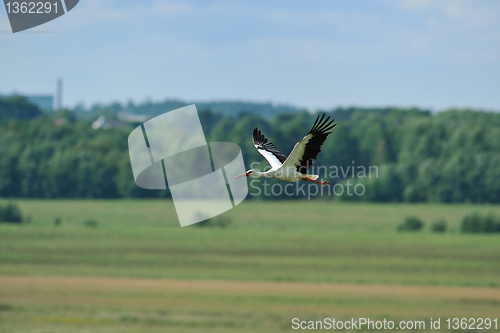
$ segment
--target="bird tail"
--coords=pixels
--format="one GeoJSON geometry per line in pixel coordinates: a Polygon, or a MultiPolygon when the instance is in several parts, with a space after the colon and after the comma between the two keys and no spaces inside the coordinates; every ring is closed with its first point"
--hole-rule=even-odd
{"type": "Polygon", "coordinates": [[[311,175],[307,174],[303,176],[305,177],[312,180],[316,180],[320,177],[317,175],[311,175]]]}

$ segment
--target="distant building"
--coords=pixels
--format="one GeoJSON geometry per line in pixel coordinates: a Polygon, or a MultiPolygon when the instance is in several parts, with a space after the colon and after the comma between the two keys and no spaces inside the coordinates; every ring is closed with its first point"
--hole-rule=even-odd
{"type": "Polygon", "coordinates": [[[128,123],[140,123],[144,122],[150,118],[146,115],[137,115],[131,114],[119,113],[117,114],[118,120],[110,120],[106,119],[106,117],[102,115],[96,120],[92,124],[92,129],[104,129],[114,127],[121,127],[128,123]]]}
{"type": "Polygon", "coordinates": [[[50,111],[54,110],[54,97],[51,95],[27,95],[23,94],[13,93],[14,94],[10,94],[6,95],[0,94],[0,98],[3,97],[7,97],[22,96],[26,98],[29,102],[38,106],[41,110],[46,111],[50,111]]]}
{"type": "Polygon", "coordinates": [[[92,128],[94,129],[107,128],[103,126],[106,124],[106,118],[104,116],[100,116],[97,120],[92,123],[92,128]]]}
{"type": "Polygon", "coordinates": [[[41,110],[46,111],[52,111],[53,109],[54,101],[54,97],[51,95],[25,95],[28,101],[38,106],[41,110]]]}
{"type": "Polygon", "coordinates": [[[54,118],[54,123],[56,126],[60,126],[66,124],[67,122],[67,120],[63,118],[56,118],[55,120],[54,118]]]}
{"type": "Polygon", "coordinates": [[[43,111],[51,111],[60,110],[62,107],[62,97],[63,83],[62,79],[58,79],[57,82],[56,94],[56,98],[52,95],[48,94],[44,95],[38,95],[20,94],[15,92],[11,94],[4,95],[0,93],[0,98],[5,97],[22,96],[26,98],[30,102],[36,105],[43,111]]]}
{"type": "Polygon", "coordinates": [[[142,123],[146,121],[151,117],[147,115],[142,115],[123,113],[118,113],[117,115],[119,119],[125,122],[132,123],[142,123]]]}

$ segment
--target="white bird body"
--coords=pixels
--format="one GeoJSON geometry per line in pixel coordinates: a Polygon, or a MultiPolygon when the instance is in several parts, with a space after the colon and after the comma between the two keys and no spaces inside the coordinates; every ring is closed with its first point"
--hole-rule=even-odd
{"type": "Polygon", "coordinates": [[[296,167],[292,166],[283,166],[277,169],[271,169],[265,172],[253,171],[250,175],[250,177],[272,177],[281,180],[291,182],[295,182],[306,177],[310,179],[315,180],[320,177],[317,175],[313,175],[303,174],[297,171],[296,167]]]}
{"type": "Polygon", "coordinates": [[[315,181],[320,177],[317,175],[310,175],[306,173],[313,163],[313,159],[316,159],[320,151],[323,143],[331,132],[327,132],[337,125],[332,124],[334,120],[329,121],[330,117],[325,118],[325,114],[317,118],[312,128],[308,134],[294,146],[294,148],[288,157],[283,154],[271,143],[267,139],[257,128],[254,128],[253,135],[253,139],[254,145],[260,154],[264,156],[271,166],[270,170],[266,172],[262,172],[251,169],[245,173],[234,178],[246,176],[255,177],[271,177],[290,182],[295,182],[301,179],[323,185],[327,185],[330,183],[323,181],[324,182],[315,181]]]}

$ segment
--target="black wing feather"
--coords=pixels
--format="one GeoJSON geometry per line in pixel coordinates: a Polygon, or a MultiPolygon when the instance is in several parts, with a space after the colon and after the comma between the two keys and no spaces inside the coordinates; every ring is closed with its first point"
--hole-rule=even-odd
{"type": "Polygon", "coordinates": [[[301,164],[297,166],[297,171],[301,173],[306,174],[307,170],[312,166],[314,162],[313,160],[316,159],[321,150],[321,148],[328,135],[331,133],[330,130],[338,124],[331,124],[334,122],[334,118],[330,120],[330,115],[325,119],[326,114],[321,115],[323,116],[318,116],[309,133],[307,133],[312,135],[312,137],[308,142],[305,147],[304,153],[300,162],[301,164]]]}
{"type": "Polygon", "coordinates": [[[258,130],[256,126],[253,131],[253,140],[254,146],[258,149],[262,149],[272,153],[281,163],[284,163],[287,158],[287,157],[276,148],[273,143],[268,142],[268,139],[262,134],[260,130],[258,130]]]}

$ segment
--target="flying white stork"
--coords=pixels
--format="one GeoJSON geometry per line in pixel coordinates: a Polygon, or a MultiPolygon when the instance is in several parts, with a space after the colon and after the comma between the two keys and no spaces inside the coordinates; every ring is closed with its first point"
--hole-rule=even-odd
{"type": "Polygon", "coordinates": [[[328,132],[338,124],[332,124],[335,119],[330,119],[329,115],[325,120],[325,113],[321,116],[318,116],[314,124],[308,134],[301,140],[295,144],[294,148],[288,157],[281,153],[255,126],[253,133],[253,141],[254,145],[260,154],[264,156],[271,166],[270,170],[266,172],[262,172],[252,169],[234,178],[247,176],[254,177],[273,177],[282,180],[293,182],[300,180],[300,179],[322,185],[330,185],[330,183],[323,181],[317,181],[319,176],[306,174],[307,170],[311,167],[321,150],[321,146],[331,132],[328,132]]]}

